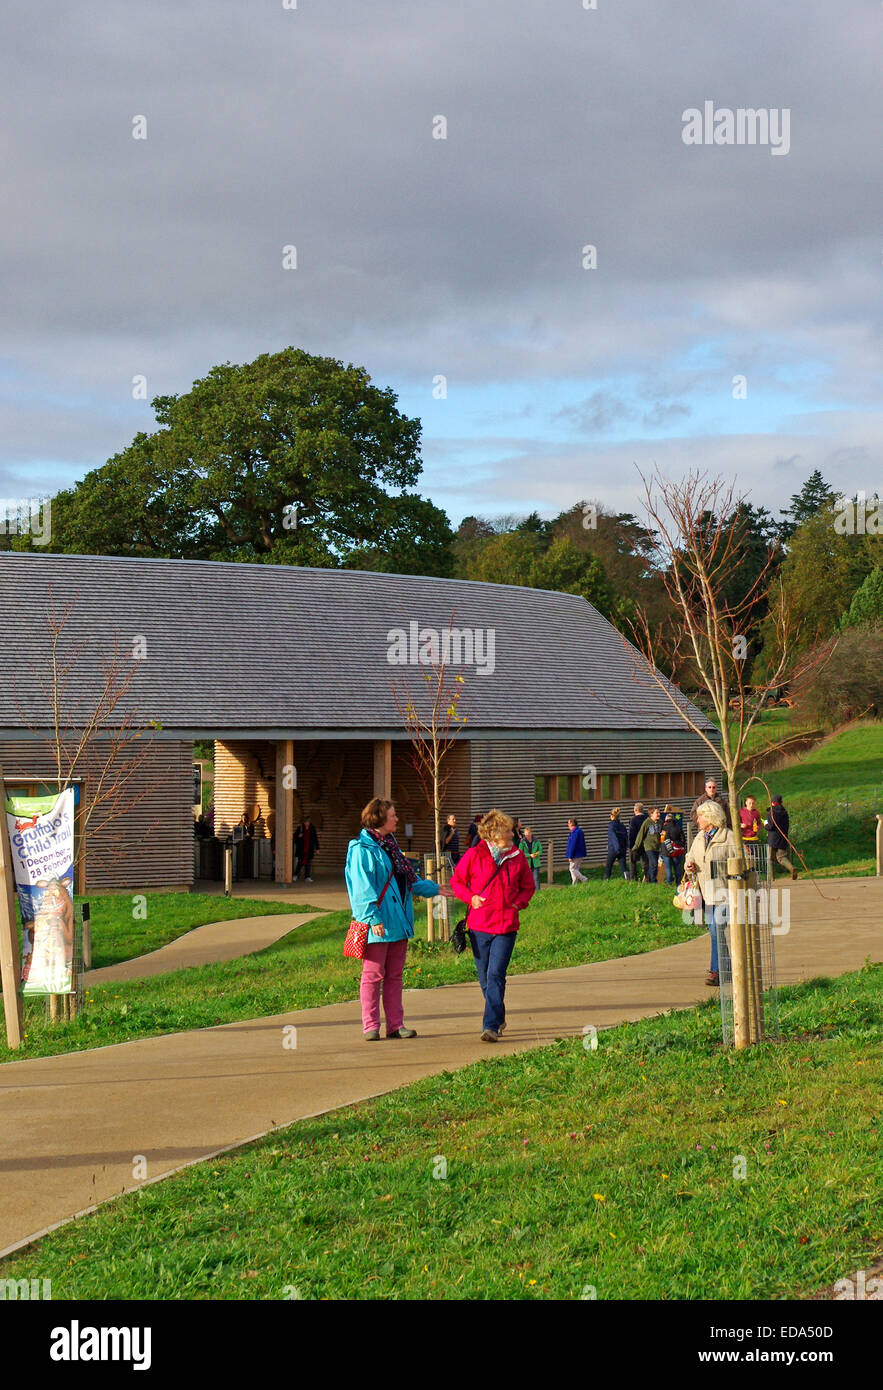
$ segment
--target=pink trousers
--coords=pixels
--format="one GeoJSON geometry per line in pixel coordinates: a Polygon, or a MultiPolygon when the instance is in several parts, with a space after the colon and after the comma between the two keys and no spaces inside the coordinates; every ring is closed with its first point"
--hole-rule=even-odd
{"type": "Polygon", "coordinates": [[[402,981],[407,949],[407,940],[403,939],[390,943],[368,943],[365,950],[360,987],[363,1033],[380,1029],[380,1001],[382,996],[387,1036],[403,1026],[402,981]]]}

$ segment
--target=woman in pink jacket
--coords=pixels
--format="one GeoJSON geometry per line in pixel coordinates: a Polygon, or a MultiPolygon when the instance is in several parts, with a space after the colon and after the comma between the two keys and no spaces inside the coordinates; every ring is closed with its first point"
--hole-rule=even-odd
{"type": "Polygon", "coordinates": [[[507,970],[519,925],[519,912],[528,905],[536,889],[526,856],[513,846],[513,819],[495,808],[484,815],[479,827],[480,842],[461,858],[449,884],[456,896],[468,905],[467,923],[479,980],[485,1000],[482,1041],[496,1043],[505,1027],[504,1000],[507,970]]]}

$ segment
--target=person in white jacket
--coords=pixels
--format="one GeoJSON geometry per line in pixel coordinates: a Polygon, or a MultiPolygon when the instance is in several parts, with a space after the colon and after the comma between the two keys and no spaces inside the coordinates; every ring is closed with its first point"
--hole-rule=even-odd
{"type": "Polygon", "coordinates": [[[736,842],[732,831],[727,826],[723,807],[716,801],[706,801],[697,808],[696,817],[699,830],[686,854],[685,871],[697,880],[705,905],[705,919],[711,938],[711,962],[705,983],[711,986],[719,986],[719,965],[718,932],[724,945],[723,928],[726,922],[727,886],[726,860],[736,854],[736,842]]]}

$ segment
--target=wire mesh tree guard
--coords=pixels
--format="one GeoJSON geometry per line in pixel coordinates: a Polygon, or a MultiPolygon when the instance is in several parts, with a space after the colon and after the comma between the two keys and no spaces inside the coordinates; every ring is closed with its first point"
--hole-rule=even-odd
{"type": "MultiPolygon", "coordinates": [[[[780,1036],[774,942],[774,935],[782,930],[782,913],[777,910],[772,875],[772,859],[767,845],[759,842],[743,841],[749,874],[744,913],[745,929],[750,943],[753,968],[759,975],[763,1014],[757,1023],[757,1040],[778,1040],[780,1036]]],[[[729,939],[728,911],[725,904],[720,904],[715,913],[715,924],[712,928],[717,936],[722,1038],[724,1046],[734,1046],[733,985],[729,939]]]]}

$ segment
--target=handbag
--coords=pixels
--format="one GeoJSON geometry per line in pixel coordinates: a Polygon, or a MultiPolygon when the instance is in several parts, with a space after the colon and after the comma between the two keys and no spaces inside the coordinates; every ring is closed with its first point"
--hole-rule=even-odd
{"type": "MultiPolygon", "coordinates": [[[[467,930],[468,908],[466,917],[456,923],[451,936],[451,944],[455,954],[460,955],[467,947],[467,930]]],[[[496,868],[482,891],[483,894],[502,868],[502,861],[496,868]]]]}
{"type": "MultiPolygon", "coordinates": [[[[372,928],[371,924],[359,922],[352,918],[347,932],[343,947],[344,956],[359,959],[364,959],[368,935],[372,928]]],[[[387,881],[378,899],[378,908],[380,905],[392,879],[394,870],[391,868],[387,881]]]]}
{"type": "Polygon", "coordinates": [[[692,911],[701,906],[702,902],[702,896],[698,884],[694,878],[688,876],[683,882],[678,892],[673,899],[673,905],[680,910],[688,910],[692,911]]]}

